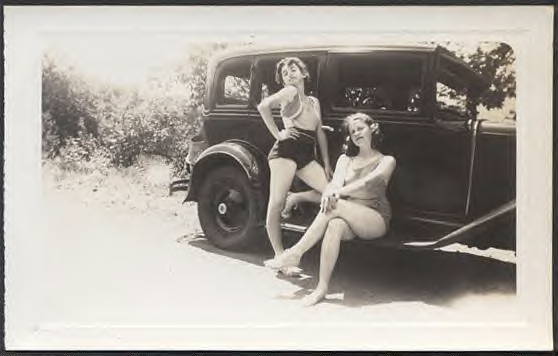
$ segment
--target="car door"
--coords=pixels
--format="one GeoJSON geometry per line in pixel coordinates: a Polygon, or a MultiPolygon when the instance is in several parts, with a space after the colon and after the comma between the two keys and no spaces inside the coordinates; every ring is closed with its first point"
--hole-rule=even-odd
{"type": "MultiPolygon", "coordinates": [[[[325,101],[329,104],[324,110],[324,122],[341,121],[349,114],[356,112],[365,112],[379,121],[383,136],[380,151],[395,157],[397,164],[390,186],[389,197],[393,207],[395,220],[413,220],[437,223],[458,223],[462,219],[467,196],[467,186],[470,144],[470,132],[464,124],[440,125],[433,117],[435,110],[430,104],[435,97],[433,75],[435,62],[431,51],[387,50],[371,50],[350,53],[332,52],[328,55],[325,101]]],[[[341,153],[342,141],[331,142],[332,150],[337,155],[341,153]]]]}

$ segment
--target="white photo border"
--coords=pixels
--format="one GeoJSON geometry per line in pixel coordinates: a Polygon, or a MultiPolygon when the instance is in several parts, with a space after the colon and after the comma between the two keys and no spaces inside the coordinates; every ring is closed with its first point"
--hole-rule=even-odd
{"type": "Polygon", "coordinates": [[[553,8],[549,6],[444,6],[299,7],[237,6],[225,9],[221,7],[28,7],[8,6],[4,8],[5,22],[5,282],[6,348],[11,350],[26,349],[100,349],[281,350],[451,350],[548,350],[552,349],[552,88],[553,8]],[[41,61],[45,34],[66,31],[187,33],[201,35],[230,32],[285,37],[307,35],[326,37],[335,34],[372,34],[385,41],[400,39],[436,41],[470,39],[507,42],[516,53],[517,89],[517,294],[521,316],[512,323],[429,324],[425,325],[398,323],[387,325],[259,325],[217,326],[213,328],[201,328],[191,324],[179,327],[129,326],[107,325],[101,328],[62,325],[52,328],[39,328],[39,316],[26,303],[26,296],[33,292],[33,276],[26,272],[44,246],[33,239],[41,233],[32,221],[41,221],[41,183],[41,61]]]}

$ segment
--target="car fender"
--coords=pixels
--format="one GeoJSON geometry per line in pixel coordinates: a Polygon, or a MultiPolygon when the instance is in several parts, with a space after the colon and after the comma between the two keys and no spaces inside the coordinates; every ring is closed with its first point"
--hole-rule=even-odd
{"type": "Polygon", "coordinates": [[[189,189],[185,201],[197,201],[197,196],[200,186],[208,172],[215,167],[226,164],[230,164],[235,165],[241,169],[247,177],[254,189],[262,194],[262,198],[267,201],[269,178],[269,167],[265,155],[256,147],[242,140],[228,140],[205,149],[200,155],[193,166],[189,189]]]}

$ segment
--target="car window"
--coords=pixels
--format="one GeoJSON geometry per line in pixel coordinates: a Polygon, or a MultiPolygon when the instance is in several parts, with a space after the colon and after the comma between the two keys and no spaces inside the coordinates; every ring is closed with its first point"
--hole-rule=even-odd
{"type": "Polygon", "coordinates": [[[373,52],[368,54],[355,54],[333,55],[330,62],[330,73],[333,79],[328,85],[334,85],[332,107],[343,108],[355,110],[374,110],[419,112],[422,108],[422,82],[424,63],[424,56],[411,54],[373,52]]]}
{"type": "Polygon", "coordinates": [[[217,105],[248,105],[250,94],[250,71],[251,61],[243,58],[229,60],[224,63],[220,71],[218,80],[217,101],[217,105]]]}
{"type": "Polygon", "coordinates": [[[436,87],[436,99],[438,108],[444,111],[452,111],[458,115],[466,115],[467,109],[467,97],[465,93],[455,88],[453,88],[441,82],[437,82],[436,87]]]}
{"type": "Polygon", "coordinates": [[[442,115],[445,119],[462,119],[466,117],[467,113],[468,98],[467,93],[467,83],[463,75],[460,71],[461,67],[457,65],[447,58],[441,55],[438,71],[436,87],[436,105],[442,115]]]}
{"type": "Polygon", "coordinates": [[[233,75],[229,75],[225,77],[224,86],[224,94],[223,98],[224,103],[247,103],[249,98],[250,83],[249,78],[242,77],[233,75]]]}

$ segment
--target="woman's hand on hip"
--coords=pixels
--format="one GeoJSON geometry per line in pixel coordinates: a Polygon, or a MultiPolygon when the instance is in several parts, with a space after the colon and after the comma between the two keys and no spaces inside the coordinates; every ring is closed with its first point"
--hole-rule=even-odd
{"type": "Polygon", "coordinates": [[[279,131],[278,135],[277,140],[282,141],[291,138],[296,138],[300,135],[295,131],[286,129],[282,129],[284,130],[279,131]]]}

